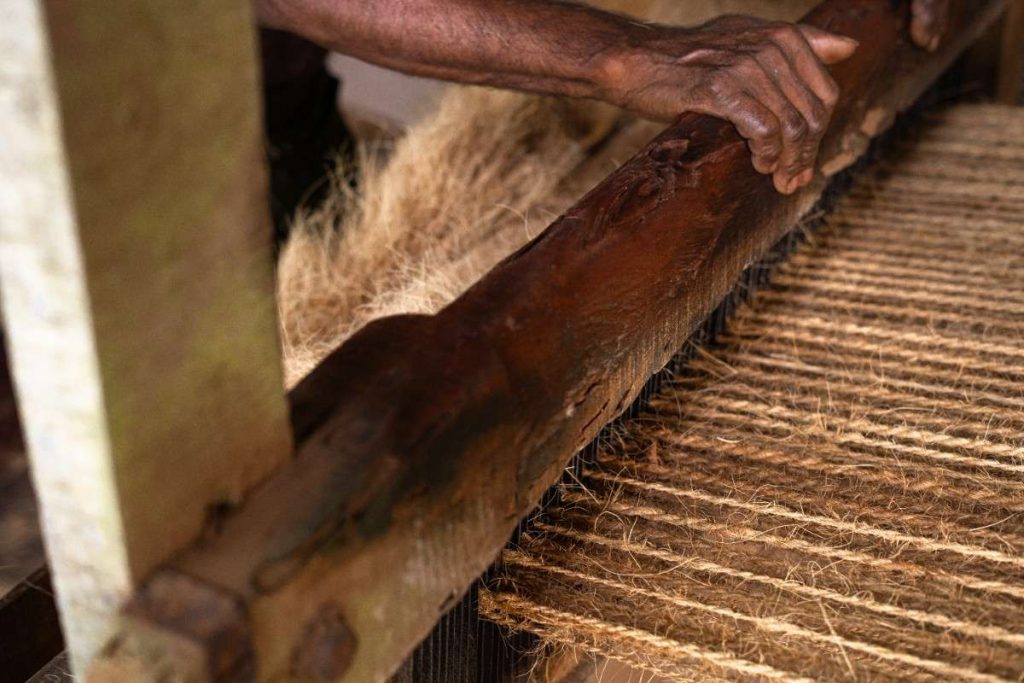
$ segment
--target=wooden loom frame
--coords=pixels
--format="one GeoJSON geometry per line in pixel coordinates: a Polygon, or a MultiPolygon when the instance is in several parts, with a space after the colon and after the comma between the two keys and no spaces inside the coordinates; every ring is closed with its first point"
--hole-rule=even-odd
{"type": "Polygon", "coordinates": [[[144,8],[128,2],[99,16],[82,0],[40,0],[17,5],[0,31],[0,47],[23,56],[0,71],[8,95],[0,101],[7,192],[0,196],[4,312],[49,553],[73,664],[93,680],[155,680],[171,673],[191,682],[233,679],[378,680],[390,673],[493,559],[513,528],[557,478],[569,457],[621,411],[726,293],[741,270],[774,243],[820,197],[829,176],[847,167],[1002,11],[1003,1],[960,2],[954,27],[936,54],[919,51],[907,41],[907,10],[886,0],[827,0],[806,21],[861,40],[855,57],[833,69],[843,94],[822,149],[822,176],[793,196],[778,195],[751,167],[744,142],[723,121],[686,114],[541,234],[436,316],[401,316],[374,322],[332,355],[286,398],[281,384],[272,307],[270,244],[262,209],[264,191],[251,17],[245,0],[224,1],[185,15],[169,0],[144,8]],[[170,60],[154,56],[154,45],[169,45],[170,60]]]}

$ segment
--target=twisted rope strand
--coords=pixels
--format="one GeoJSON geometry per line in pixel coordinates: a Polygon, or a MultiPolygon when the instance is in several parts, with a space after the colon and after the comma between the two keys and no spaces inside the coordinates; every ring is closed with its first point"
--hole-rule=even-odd
{"type": "Polygon", "coordinates": [[[665,562],[675,567],[687,567],[701,572],[726,576],[744,581],[760,583],[784,591],[804,596],[814,600],[826,600],[900,619],[914,621],[941,629],[958,632],[964,636],[990,639],[1016,646],[1024,646],[1024,634],[1012,632],[996,626],[987,626],[919,610],[905,608],[854,595],[848,595],[831,589],[814,587],[799,582],[732,568],[699,558],[651,547],[650,545],[631,542],[620,538],[611,538],[597,534],[582,532],[568,527],[541,522],[537,524],[537,530],[561,535],[570,539],[611,548],[628,554],[648,556],[665,562]]]}
{"type": "Polygon", "coordinates": [[[663,382],[645,410],[609,436],[583,470],[580,489],[564,488],[544,517],[534,521],[520,551],[506,552],[496,591],[482,594],[488,616],[507,626],[624,661],[674,680],[698,680],[715,672],[730,680],[834,679],[843,675],[891,680],[1004,680],[1024,674],[1024,318],[1024,109],[974,105],[939,113],[911,144],[861,179],[796,253],[775,268],[770,284],[734,313],[714,345],[696,355],[683,372],[663,382]]]}

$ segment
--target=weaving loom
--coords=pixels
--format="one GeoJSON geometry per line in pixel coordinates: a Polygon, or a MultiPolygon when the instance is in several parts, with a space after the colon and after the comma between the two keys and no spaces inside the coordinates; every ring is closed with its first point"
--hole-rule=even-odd
{"type": "Polygon", "coordinates": [[[129,3],[94,13],[86,3],[42,3],[18,4],[0,34],[23,68],[3,74],[18,97],[0,98],[12,188],[0,201],[23,196],[0,231],[5,325],[63,632],[62,645],[43,567],[0,603],[0,628],[30,601],[42,646],[13,653],[0,642],[0,669],[28,675],[64,647],[52,670],[109,682],[330,681],[412,683],[592,683],[601,662],[618,661],[647,680],[1019,680],[1024,674],[1024,439],[1024,142],[1022,110],[979,104],[929,110],[939,79],[960,79],[974,57],[1002,39],[997,91],[1021,74],[1024,1],[951,0],[948,28],[934,51],[912,44],[909,0],[795,0],[760,9],[858,40],[853,56],[830,69],[840,92],[810,183],[784,195],[752,167],[749,144],[724,120],[690,111],[665,128],[580,103],[488,92],[451,98],[419,138],[431,153],[398,147],[390,160],[404,187],[375,197],[342,229],[341,195],[285,253],[275,302],[270,247],[260,240],[265,191],[254,83],[255,68],[249,0],[159,10],[129,3]],[[411,309],[400,295],[366,307],[365,290],[400,292],[407,261],[445,285],[411,309]],[[353,224],[363,224],[371,249],[341,260],[353,224]],[[426,176],[444,177],[444,197],[416,197],[426,176]],[[555,219],[545,230],[506,216],[532,210],[555,219]],[[282,382],[277,326],[284,332],[287,380],[282,382]],[[165,45],[175,59],[153,58],[154,44],[165,45]]]}
{"type": "Polygon", "coordinates": [[[874,167],[749,304],[736,313],[715,346],[697,356],[648,401],[646,409],[603,441],[578,486],[569,485],[502,560],[502,569],[479,599],[487,618],[549,641],[620,660],[671,680],[1020,680],[1024,666],[1024,341],[1024,112],[1014,108],[960,105],[926,124],[918,139],[874,167]]]}

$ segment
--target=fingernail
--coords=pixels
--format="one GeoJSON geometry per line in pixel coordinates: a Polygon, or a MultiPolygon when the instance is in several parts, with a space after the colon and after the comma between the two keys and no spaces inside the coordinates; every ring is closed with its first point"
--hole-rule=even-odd
{"type": "Polygon", "coordinates": [[[934,36],[928,43],[928,47],[929,51],[935,51],[939,47],[940,39],[938,36],[934,36]]]}
{"type": "Polygon", "coordinates": [[[813,178],[813,169],[808,169],[799,175],[801,186],[807,185],[813,178]]]}

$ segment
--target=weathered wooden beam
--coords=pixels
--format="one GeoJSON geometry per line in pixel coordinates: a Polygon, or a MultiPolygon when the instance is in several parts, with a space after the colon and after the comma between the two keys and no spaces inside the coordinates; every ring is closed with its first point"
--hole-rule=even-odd
{"type": "Polygon", "coordinates": [[[997,79],[997,100],[1004,104],[1012,105],[1021,104],[1020,100],[1024,83],[1024,0],[1009,0],[1004,23],[1000,51],[997,79]]]}
{"type": "MultiPolygon", "coordinates": [[[[400,316],[372,323],[325,361],[291,396],[298,456],[225,520],[219,536],[211,536],[158,571],[126,612],[119,638],[111,643],[97,681],[154,667],[203,680],[244,672],[261,680],[376,681],[390,672],[493,559],[515,525],[557,478],[570,456],[631,402],[649,375],[658,370],[731,287],[741,270],[777,240],[816,201],[828,182],[824,174],[795,196],[780,196],[751,166],[747,147],[731,126],[713,118],[686,114],[535,239],[436,316],[400,316]],[[200,623],[181,617],[209,604],[217,617],[200,623]]],[[[828,0],[807,17],[807,22],[860,40],[856,56],[833,69],[843,94],[820,158],[827,175],[851,165],[898,111],[908,107],[1001,10],[999,1],[959,2],[951,31],[938,53],[921,52],[908,42],[908,5],[887,0],[828,0]]]]}
{"type": "Polygon", "coordinates": [[[80,673],[111,631],[110,620],[138,580],[199,534],[212,510],[240,501],[245,491],[292,455],[273,304],[271,237],[267,216],[253,27],[248,0],[91,3],[86,0],[19,0],[4,4],[0,26],[0,270],[6,331],[48,551],[73,664],[80,673]]]}

